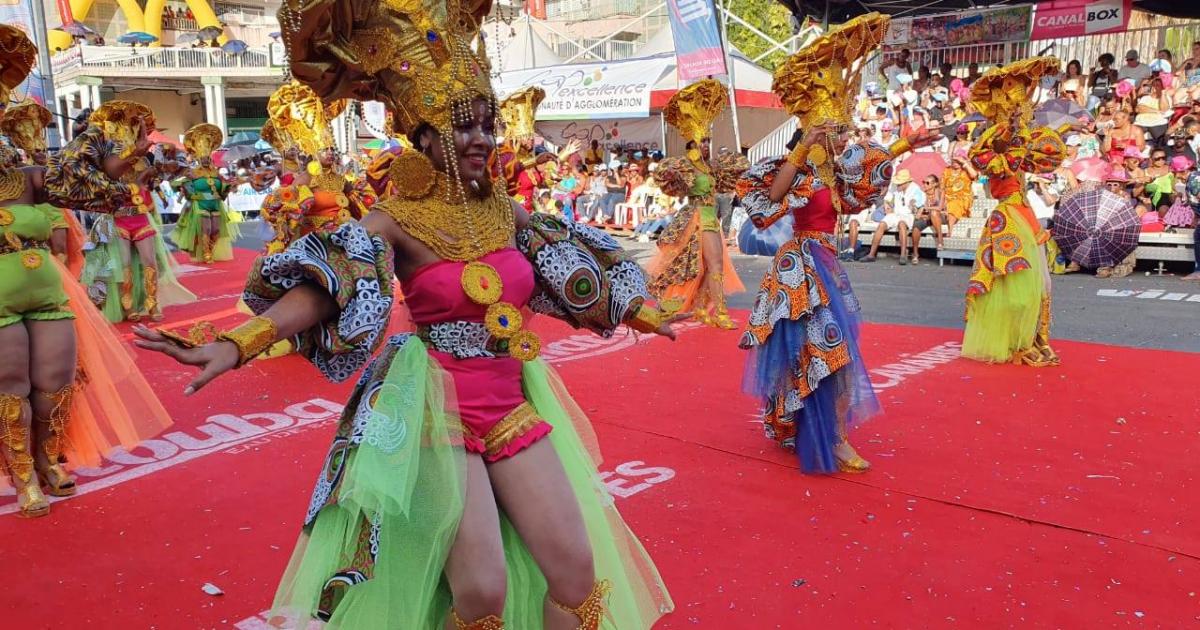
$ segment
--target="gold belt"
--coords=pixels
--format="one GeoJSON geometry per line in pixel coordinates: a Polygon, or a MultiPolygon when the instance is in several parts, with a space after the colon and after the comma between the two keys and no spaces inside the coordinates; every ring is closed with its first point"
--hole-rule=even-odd
{"type": "Polygon", "coordinates": [[[23,251],[38,249],[49,250],[50,246],[49,241],[23,238],[11,232],[7,232],[0,240],[0,255],[16,253],[23,251]]]}

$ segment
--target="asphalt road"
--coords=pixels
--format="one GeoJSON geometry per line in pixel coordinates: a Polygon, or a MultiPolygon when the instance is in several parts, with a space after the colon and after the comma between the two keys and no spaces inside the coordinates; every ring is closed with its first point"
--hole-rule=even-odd
{"type": "MultiPolygon", "coordinates": [[[[1134,347],[1200,352],[1200,282],[1183,281],[1179,277],[1191,271],[1188,265],[1172,267],[1169,274],[1145,273],[1152,268],[1147,264],[1124,279],[1100,279],[1084,273],[1053,277],[1053,338],[1058,338],[1134,347]]],[[[847,270],[867,321],[953,328],[962,328],[963,298],[971,266],[964,263],[939,267],[935,260],[925,260],[918,266],[899,266],[895,254],[870,263],[846,263],[847,270]]],[[[769,258],[735,255],[734,265],[749,291],[730,298],[732,308],[751,308],[757,285],[769,265],[769,258]]],[[[243,238],[236,244],[241,248],[262,249],[258,221],[243,223],[243,238]]],[[[621,238],[617,239],[643,263],[652,255],[655,246],[621,238]]]]}

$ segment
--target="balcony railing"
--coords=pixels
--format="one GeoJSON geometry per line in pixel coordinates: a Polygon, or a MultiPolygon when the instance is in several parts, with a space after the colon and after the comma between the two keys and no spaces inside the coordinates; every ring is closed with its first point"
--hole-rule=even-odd
{"type": "Polygon", "coordinates": [[[189,76],[271,76],[282,70],[273,60],[267,47],[253,48],[241,54],[226,53],[218,49],[200,48],[148,48],[121,46],[95,46],[81,45],[55,55],[52,62],[55,74],[83,74],[103,76],[171,78],[189,76]]]}

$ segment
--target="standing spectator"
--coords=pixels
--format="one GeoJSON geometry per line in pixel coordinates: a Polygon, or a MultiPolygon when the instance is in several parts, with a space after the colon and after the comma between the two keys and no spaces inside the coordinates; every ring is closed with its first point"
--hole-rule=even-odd
{"type": "MultiPolygon", "coordinates": [[[[1194,234],[1194,243],[1200,244],[1200,168],[1191,173],[1185,184],[1185,193],[1189,204],[1194,214],[1193,222],[1194,234]]],[[[1195,265],[1193,272],[1182,279],[1191,281],[1200,281],[1200,247],[1193,246],[1195,265]]]]}
{"type": "Polygon", "coordinates": [[[943,245],[942,225],[946,204],[938,176],[930,173],[923,181],[921,187],[925,197],[925,203],[914,211],[914,222],[912,228],[912,264],[919,265],[919,247],[923,230],[928,227],[932,227],[937,249],[942,249],[943,245]]]}
{"type": "Polygon", "coordinates": [[[1133,123],[1149,132],[1156,145],[1160,144],[1167,130],[1169,123],[1167,115],[1172,109],[1170,102],[1164,92],[1161,79],[1156,76],[1142,83],[1138,90],[1139,95],[1136,102],[1136,116],[1133,123]]]}
{"type": "Polygon", "coordinates": [[[1191,52],[1191,56],[1182,63],[1179,73],[1181,79],[1185,87],[1191,87],[1200,83],[1200,40],[1192,43],[1191,52]]]}
{"type": "Polygon", "coordinates": [[[1104,101],[1112,92],[1119,78],[1119,73],[1112,66],[1115,62],[1114,56],[1110,53],[1105,53],[1100,55],[1097,61],[1099,67],[1094,70],[1088,80],[1088,87],[1090,91],[1089,107],[1094,108],[1104,101]]]}
{"type": "Polygon", "coordinates": [[[1151,76],[1152,72],[1149,66],[1139,61],[1139,52],[1135,49],[1131,49],[1126,52],[1125,59],[1125,63],[1118,72],[1118,80],[1129,79],[1133,81],[1135,85],[1140,85],[1140,83],[1151,76]]]}
{"type": "Polygon", "coordinates": [[[975,82],[981,75],[979,70],[979,66],[977,62],[970,62],[968,66],[968,74],[965,81],[965,85],[969,86],[975,82]]]}
{"type": "Polygon", "coordinates": [[[880,68],[880,72],[887,80],[887,88],[888,92],[897,92],[902,89],[899,77],[902,74],[912,75],[912,67],[910,61],[910,51],[907,49],[902,49],[898,55],[887,62],[880,68]]]}
{"type": "Polygon", "coordinates": [[[598,140],[593,139],[590,144],[589,148],[584,155],[584,162],[590,169],[606,163],[604,150],[601,148],[598,140]]]}
{"type": "Polygon", "coordinates": [[[900,265],[908,265],[909,227],[915,223],[914,213],[925,206],[925,195],[913,181],[909,170],[901,169],[893,176],[891,189],[885,199],[885,213],[874,234],[868,255],[861,260],[865,262],[875,262],[879,247],[886,232],[893,230],[897,230],[900,249],[900,265]]]}

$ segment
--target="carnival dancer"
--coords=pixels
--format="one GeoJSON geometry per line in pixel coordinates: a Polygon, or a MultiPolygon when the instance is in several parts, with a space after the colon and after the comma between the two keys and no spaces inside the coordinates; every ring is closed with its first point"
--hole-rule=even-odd
{"type": "MultiPolygon", "coordinates": [[[[17,495],[18,515],[25,517],[45,516],[51,508],[45,493],[62,498],[76,493],[75,481],[65,467],[69,457],[76,464],[99,466],[101,456],[117,445],[131,447],[169,425],[170,420],[115,335],[91,305],[79,285],[68,277],[67,268],[50,252],[67,226],[60,209],[37,201],[48,197],[54,203],[77,208],[71,198],[64,198],[45,186],[55,180],[56,163],[79,154],[70,147],[54,159],[49,174],[40,166],[15,167],[8,137],[0,137],[0,279],[0,344],[7,358],[0,367],[0,454],[17,495]],[[82,392],[76,380],[77,361],[88,382],[82,392]]],[[[36,59],[37,50],[20,29],[0,24],[0,112],[8,106],[12,89],[23,82],[36,59]]],[[[137,192],[119,184],[91,200],[91,209],[100,210],[137,192]]],[[[96,183],[108,177],[96,173],[96,183]]],[[[115,163],[109,165],[115,171],[122,167],[115,163]]],[[[130,128],[129,139],[138,137],[130,128]]]]}
{"type": "Polygon", "coordinates": [[[677,198],[687,197],[688,201],[658,238],[658,252],[648,266],[652,281],[650,287],[651,293],[662,302],[694,314],[697,321],[724,329],[733,329],[735,325],[726,307],[726,295],[741,292],[745,289],[732,264],[716,210],[716,172],[710,158],[710,129],[713,121],[728,105],[727,89],[717,80],[705,79],[682,89],[672,97],[664,111],[665,120],[679,131],[687,141],[686,159],[673,158],[662,161],[653,174],[662,192],[677,198]]]}
{"type": "Polygon", "coordinates": [[[499,108],[500,117],[504,125],[503,140],[497,152],[499,166],[509,195],[527,211],[533,212],[537,189],[546,187],[547,179],[543,167],[553,161],[565,161],[567,157],[578,151],[578,143],[572,139],[559,154],[548,151],[535,154],[534,147],[536,132],[535,124],[537,108],[545,97],[544,89],[534,86],[528,86],[513,93],[504,99],[499,108]]]}
{"type": "Polygon", "coordinates": [[[379,100],[392,109],[395,125],[419,150],[402,152],[389,170],[397,195],[381,200],[364,222],[351,221],[331,233],[313,232],[257,266],[245,296],[259,316],[202,347],[186,349],[156,331],[138,328],[142,345],[203,369],[189,389],[197,389],[285,336],[298,340],[299,350],[335,381],[351,377],[382,342],[393,305],[391,275],[400,277],[418,334],[394,336],[363,374],[341,420],[291,564],[277,595],[276,615],[318,616],[341,628],[597,629],[646,630],[672,606],[650,560],[619,516],[574,425],[588,426],[547,364],[537,358],[540,342],[525,325],[524,306],[607,335],[623,321],[645,332],[673,335],[658,310],[647,304],[642,272],[608,235],[551,217],[527,214],[491,181],[495,104],[485,57],[470,46],[490,3],[385,4],[339,1],[280,9],[293,74],[328,100],[352,95],[379,100]]]}
{"type": "Polygon", "coordinates": [[[1032,95],[1042,77],[1056,74],[1061,63],[1054,57],[1035,57],[990,70],[972,85],[971,101],[976,110],[993,122],[971,148],[969,157],[974,168],[988,178],[989,193],[999,201],[981,235],[966,293],[966,320],[962,356],[986,362],[1009,362],[1037,367],[1058,365],[1060,360],[1049,344],[1051,313],[1050,280],[1044,247],[1049,238],[1026,201],[1025,173],[1043,174],[1054,172],[1066,156],[1066,147],[1058,131],[1033,125],[1032,95]]]}
{"type": "Polygon", "coordinates": [[[227,209],[224,201],[230,190],[228,183],[223,180],[212,162],[212,153],[221,146],[224,136],[219,127],[208,123],[201,123],[189,129],[184,136],[184,145],[194,162],[183,184],[183,192],[188,201],[188,206],[181,215],[170,239],[181,249],[188,252],[193,262],[201,262],[205,264],[233,259],[232,243],[241,235],[237,225],[239,217],[227,209]]]}
{"type": "Polygon", "coordinates": [[[762,160],[748,171],[737,187],[752,224],[741,230],[740,238],[770,242],[770,246],[746,243],[741,250],[774,255],[773,265],[762,281],[740,347],[750,350],[742,387],[764,403],[764,427],[767,437],[796,453],[805,473],[866,472],[871,465],[850,446],[847,429],[880,411],[859,347],[860,307],[838,258],[834,233],[839,214],[855,213],[880,201],[889,184],[893,157],[937,139],[932,136],[901,140],[886,148],[878,144],[848,142],[853,98],[850,85],[857,85],[858,70],[851,70],[879,44],[887,30],[888,18],[873,12],[834,28],[789,58],[775,71],[773,89],[788,112],[798,118],[799,130],[787,158],[762,160]]]}
{"type": "MultiPolygon", "coordinates": [[[[49,162],[45,136],[45,130],[52,119],[52,114],[44,107],[32,100],[28,100],[7,108],[0,119],[0,132],[25,155],[24,165],[38,167],[43,170],[49,162]]],[[[63,241],[53,243],[53,249],[68,268],[72,278],[78,278],[83,266],[83,248],[86,241],[86,233],[72,211],[68,209],[60,209],[67,228],[64,232],[55,231],[53,238],[63,241]]]]}

